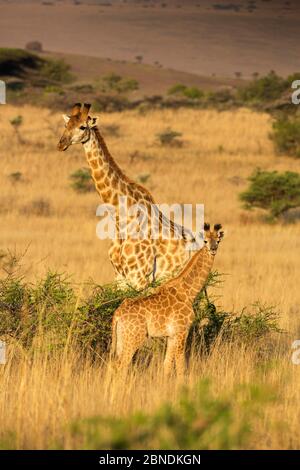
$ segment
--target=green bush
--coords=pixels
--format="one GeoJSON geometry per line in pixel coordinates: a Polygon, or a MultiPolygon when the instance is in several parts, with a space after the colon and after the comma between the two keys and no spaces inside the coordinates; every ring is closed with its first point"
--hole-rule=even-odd
{"type": "Polygon", "coordinates": [[[222,89],[224,90],[220,90],[213,92],[209,92],[207,97],[207,101],[209,105],[215,106],[222,105],[226,104],[230,102],[234,103],[234,97],[231,92],[231,91],[227,89],[222,89]]]}
{"type": "Polygon", "coordinates": [[[55,85],[47,85],[44,90],[46,94],[47,93],[56,93],[62,95],[66,94],[65,93],[63,89],[59,86],[55,85]]]}
{"type": "Polygon", "coordinates": [[[23,177],[23,176],[22,172],[18,171],[17,171],[15,172],[14,172],[10,174],[9,175],[10,180],[14,183],[22,181],[23,177]]]}
{"type": "Polygon", "coordinates": [[[67,65],[63,59],[53,60],[55,59],[47,59],[42,66],[40,71],[41,75],[45,77],[50,81],[62,83],[70,83],[74,78],[70,71],[70,67],[68,63],[67,65]]]}
{"type": "Polygon", "coordinates": [[[221,284],[221,276],[216,272],[212,272],[209,277],[206,287],[200,292],[195,300],[194,305],[195,319],[189,334],[187,345],[188,352],[193,348],[198,353],[208,352],[217,338],[221,335],[223,341],[227,341],[231,340],[249,343],[255,341],[271,332],[278,332],[282,331],[278,327],[278,315],[274,307],[262,305],[258,302],[249,308],[245,308],[239,313],[227,312],[220,309],[208,298],[206,288],[221,284]]]}
{"type": "Polygon", "coordinates": [[[196,87],[188,87],[183,91],[183,95],[187,98],[195,100],[203,98],[204,94],[204,92],[198,88],[196,87]]]}
{"type": "Polygon", "coordinates": [[[72,181],[71,185],[74,190],[81,193],[85,193],[90,192],[94,190],[94,186],[90,171],[88,168],[81,168],[72,173],[70,177],[72,181]]]}
{"type": "MultiPolygon", "coordinates": [[[[212,449],[239,449],[244,447],[251,431],[251,424],[254,417],[259,417],[259,408],[275,398],[270,391],[255,386],[244,385],[232,391],[229,396],[222,394],[214,398],[209,381],[203,380],[195,387],[190,390],[184,388],[174,404],[166,403],[151,414],[144,412],[134,413],[124,417],[97,416],[76,421],[70,427],[71,438],[76,442],[76,447],[83,449],[109,449],[113,450],[144,449],[186,450],[199,449],[203,450],[212,449]]],[[[57,442],[57,448],[64,448],[63,442],[57,442]]]]}
{"type": "Polygon", "coordinates": [[[195,100],[203,98],[204,94],[203,91],[198,88],[194,86],[190,87],[188,87],[182,84],[176,84],[169,89],[168,92],[169,95],[180,95],[189,99],[195,100]]]}
{"type": "Polygon", "coordinates": [[[276,171],[269,172],[258,169],[254,173],[249,179],[250,185],[246,191],[240,194],[240,198],[245,204],[245,208],[250,209],[255,207],[264,209],[268,211],[270,218],[277,218],[289,209],[299,207],[300,205],[300,174],[298,173],[288,171],[283,173],[279,173],[276,171]]]}
{"type": "Polygon", "coordinates": [[[162,146],[166,146],[181,147],[183,143],[180,139],[178,138],[182,136],[182,133],[180,132],[175,131],[169,128],[167,128],[167,129],[157,135],[157,137],[159,141],[162,146]]]}
{"type": "Polygon", "coordinates": [[[129,101],[127,97],[123,95],[110,93],[111,94],[106,93],[96,96],[94,100],[93,107],[94,111],[99,112],[119,112],[133,108],[129,101]]]}
{"type": "Polygon", "coordinates": [[[279,153],[281,153],[300,158],[300,121],[299,117],[280,116],[273,124],[273,133],[271,134],[271,138],[274,142],[276,148],[279,153]]]}
{"type": "Polygon", "coordinates": [[[151,174],[147,173],[145,174],[141,174],[137,176],[138,183],[139,182],[143,184],[147,183],[147,182],[151,176],[151,174]]]}
{"type": "MultiPolygon", "coordinates": [[[[123,300],[130,297],[146,296],[152,293],[152,288],[147,289],[141,293],[131,288],[121,288],[117,283],[103,286],[91,285],[85,290],[80,302],[73,284],[66,275],[50,272],[42,279],[33,284],[26,283],[23,277],[19,275],[16,267],[18,262],[17,258],[10,255],[1,254],[1,264],[7,274],[5,278],[0,281],[0,339],[11,336],[20,341],[24,346],[29,348],[40,335],[50,340],[44,342],[46,348],[55,349],[64,347],[70,338],[79,346],[83,354],[93,352],[103,357],[108,354],[110,348],[112,316],[123,300]]],[[[194,306],[195,314],[195,320],[189,336],[187,352],[192,348],[200,353],[207,352],[221,334],[222,341],[236,341],[251,342],[274,331],[278,331],[276,314],[272,308],[256,306],[253,312],[245,310],[238,315],[220,310],[207,296],[204,290],[199,294],[194,306]],[[207,322],[203,328],[203,319],[207,322]]],[[[139,354],[137,358],[140,364],[147,365],[152,356],[153,352],[164,348],[165,341],[152,340],[139,354]]],[[[221,281],[218,273],[212,273],[208,281],[207,288],[211,288],[221,281]]]]}
{"type": "Polygon", "coordinates": [[[63,59],[44,59],[33,53],[20,49],[0,48],[0,75],[15,77],[30,76],[33,80],[33,82],[44,79],[50,82],[69,83],[74,78],[70,72],[70,66],[65,63],[63,59]],[[40,72],[37,78],[36,72],[40,72]]]}
{"type": "Polygon", "coordinates": [[[247,86],[239,89],[238,93],[238,97],[243,101],[248,103],[251,102],[266,102],[278,99],[285,90],[291,86],[290,82],[278,76],[275,72],[271,71],[268,75],[254,80],[250,82],[247,86]]]}
{"type": "Polygon", "coordinates": [[[185,91],[187,87],[185,85],[181,84],[175,84],[177,85],[173,85],[168,91],[168,94],[172,95],[175,94],[181,94],[185,91]]]}
{"type": "Polygon", "coordinates": [[[139,84],[137,80],[130,78],[125,78],[113,72],[102,77],[102,91],[107,92],[111,92],[113,91],[119,93],[126,93],[137,90],[139,88],[139,84]]]}
{"type": "Polygon", "coordinates": [[[0,76],[22,76],[26,69],[39,70],[43,63],[45,61],[36,55],[29,52],[21,49],[5,48],[0,48],[0,76]]]}

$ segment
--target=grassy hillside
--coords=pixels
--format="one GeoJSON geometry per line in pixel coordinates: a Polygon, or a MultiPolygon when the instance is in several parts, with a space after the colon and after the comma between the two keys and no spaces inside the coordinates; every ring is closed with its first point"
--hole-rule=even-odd
{"type": "MultiPolygon", "coordinates": [[[[300,305],[298,284],[299,272],[299,224],[265,224],[259,210],[248,212],[242,208],[239,193],[247,188],[247,177],[258,167],[264,170],[300,171],[300,161],[284,155],[276,155],[269,135],[272,123],[270,115],[242,109],[236,111],[192,110],[130,111],[100,115],[100,124],[112,154],[127,174],[138,180],[143,179],[157,202],[204,203],[206,221],[223,223],[227,235],[216,258],[215,268],[224,275],[222,284],[209,291],[219,310],[230,312],[253,311],[251,306],[257,301],[279,312],[278,326],[286,333],[273,333],[254,341],[245,342],[235,338],[225,342],[218,338],[209,355],[192,356],[186,384],[191,405],[197,409],[195,423],[204,422],[206,435],[201,437],[181,408],[182,384],[162,379],[159,352],[150,368],[141,365],[134,368],[125,385],[111,379],[104,356],[88,354],[83,357],[73,343],[73,313],[87,298],[87,290],[114,280],[107,254],[108,243],[98,240],[95,233],[97,220],[95,213],[99,199],[94,191],[83,193],[74,191],[70,175],[87,164],[81,146],[74,146],[61,155],[55,148],[63,128],[61,113],[29,106],[17,107],[1,106],[1,183],[0,216],[1,279],[5,280],[11,267],[9,254],[23,254],[19,276],[36,291],[49,269],[69,275],[74,295],[68,311],[60,304],[54,304],[39,291],[37,317],[41,321],[31,349],[14,333],[8,342],[8,364],[0,369],[0,410],[1,416],[0,447],[27,448],[59,447],[64,448],[115,447],[119,426],[130,441],[128,447],[138,445],[133,429],[142,430],[135,415],[143,409],[147,439],[141,443],[143,447],[163,446],[163,424],[156,441],[151,432],[151,415],[160,422],[166,414],[164,403],[174,404],[173,412],[194,432],[187,441],[173,429],[168,429],[176,447],[199,446],[214,448],[297,448],[299,444],[299,414],[295,405],[299,400],[299,371],[291,362],[291,342],[298,338],[300,305]],[[66,341],[61,348],[53,349],[53,337],[43,334],[45,312],[54,313],[55,325],[60,325],[59,316],[67,316],[62,323],[70,322],[66,341]],[[157,136],[168,128],[182,133],[183,146],[160,145],[157,136]],[[202,391],[199,399],[197,383],[208,378],[211,383],[209,391],[202,391]],[[230,437],[214,439],[205,436],[216,436],[216,429],[228,432],[230,437]],[[209,408],[216,419],[214,428],[204,411],[209,408]],[[18,131],[12,123],[19,122],[18,131]]],[[[27,307],[18,310],[26,325],[27,307]]],[[[69,299],[58,292],[59,299],[69,299]]]]}
{"type": "Polygon", "coordinates": [[[0,42],[3,47],[23,47],[30,41],[37,40],[42,41],[45,50],[76,54],[83,56],[106,57],[116,60],[134,61],[137,56],[142,56],[144,64],[160,63],[163,67],[205,76],[234,77],[237,72],[244,77],[251,78],[253,73],[257,72],[263,75],[273,69],[281,75],[285,76],[300,68],[298,48],[299,1],[291,0],[287,3],[280,0],[265,1],[215,0],[188,1],[184,0],[127,2],[93,1],[76,2],[55,0],[34,2],[13,0],[1,3],[0,32],[0,42]]]}

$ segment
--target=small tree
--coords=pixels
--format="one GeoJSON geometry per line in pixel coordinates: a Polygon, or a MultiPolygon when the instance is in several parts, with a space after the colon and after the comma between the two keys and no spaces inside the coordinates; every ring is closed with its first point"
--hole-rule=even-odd
{"type": "Polygon", "coordinates": [[[247,102],[266,102],[278,99],[285,90],[290,87],[290,83],[286,80],[280,77],[272,70],[268,75],[256,79],[252,81],[246,86],[240,89],[238,93],[239,98],[247,102]]]}
{"type": "Polygon", "coordinates": [[[274,141],[276,149],[280,153],[288,154],[288,155],[296,157],[300,157],[300,119],[284,116],[280,116],[273,124],[273,132],[270,137],[274,141]]]}
{"type": "Polygon", "coordinates": [[[194,86],[190,87],[188,87],[182,84],[175,84],[177,85],[173,85],[168,91],[168,95],[180,95],[190,99],[199,99],[203,97],[204,95],[203,91],[199,89],[200,88],[194,86]]]}
{"type": "Polygon", "coordinates": [[[182,94],[186,89],[187,88],[186,85],[182,84],[179,83],[174,85],[168,90],[168,94],[171,95],[182,94]]]}
{"type": "Polygon", "coordinates": [[[137,90],[139,88],[139,84],[137,80],[129,78],[124,78],[121,76],[113,72],[103,77],[102,80],[104,86],[104,90],[102,91],[113,91],[119,93],[125,93],[137,90]]]}
{"type": "Polygon", "coordinates": [[[204,95],[203,91],[196,87],[187,87],[183,92],[184,96],[190,99],[197,100],[197,99],[201,99],[204,95]]]}
{"type": "Polygon", "coordinates": [[[166,146],[181,147],[183,144],[182,140],[178,138],[182,136],[182,133],[173,130],[169,128],[166,129],[166,130],[156,135],[159,141],[162,146],[166,146]]]}
{"type": "Polygon", "coordinates": [[[27,51],[28,50],[34,52],[43,52],[43,47],[41,42],[37,41],[31,41],[27,43],[25,47],[27,51]]]}
{"type": "Polygon", "coordinates": [[[143,56],[141,55],[137,55],[135,58],[137,63],[141,64],[143,61],[143,56]]]}
{"type": "Polygon", "coordinates": [[[45,77],[49,80],[56,82],[65,83],[69,83],[73,81],[74,77],[70,71],[71,67],[62,59],[54,60],[56,59],[48,59],[44,64],[41,70],[41,75],[45,77]]]}
{"type": "Polygon", "coordinates": [[[23,144],[25,143],[20,133],[20,129],[23,123],[23,117],[20,115],[18,115],[10,120],[10,124],[11,124],[13,128],[19,144],[23,144]]]}
{"type": "Polygon", "coordinates": [[[251,209],[255,207],[264,209],[268,211],[271,219],[277,218],[289,209],[300,206],[300,173],[290,172],[279,173],[276,171],[270,172],[257,169],[249,179],[250,185],[248,189],[240,194],[240,198],[245,204],[245,209],[251,209]]]}
{"type": "Polygon", "coordinates": [[[88,168],[81,168],[74,172],[70,177],[72,181],[71,185],[74,190],[81,193],[85,193],[93,191],[94,187],[92,179],[90,172],[88,168]]]}

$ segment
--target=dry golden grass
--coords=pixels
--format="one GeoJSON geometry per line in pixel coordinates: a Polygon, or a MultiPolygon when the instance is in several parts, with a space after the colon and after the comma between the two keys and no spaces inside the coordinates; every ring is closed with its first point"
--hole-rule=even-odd
{"type": "MultiPolygon", "coordinates": [[[[202,361],[192,360],[188,383],[193,386],[202,376],[212,378],[213,394],[228,393],[239,383],[263,383],[275,388],[279,397],[277,401],[262,408],[262,420],[256,424],[248,448],[297,448],[300,439],[298,402],[300,398],[300,369],[291,364],[291,344],[300,334],[300,297],[298,285],[300,252],[299,225],[267,225],[262,223],[256,212],[248,213],[241,208],[237,194],[247,186],[246,179],[255,168],[300,171],[300,161],[276,156],[268,136],[271,123],[269,115],[242,110],[226,112],[181,110],[177,111],[154,111],[142,116],[136,112],[102,115],[99,121],[103,124],[119,124],[121,137],[107,137],[107,143],[116,160],[129,176],[135,178],[141,174],[150,173],[147,186],[158,202],[205,203],[205,220],[222,223],[226,231],[226,237],[217,256],[215,268],[228,275],[219,291],[219,303],[224,309],[236,311],[259,300],[263,303],[275,305],[280,313],[280,324],[287,332],[281,339],[270,342],[268,350],[269,367],[259,368],[255,347],[240,349],[237,345],[217,346],[209,357],[202,361]],[[182,148],[161,148],[156,141],[156,135],[168,126],[182,133],[185,143],[182,148]],[[131,162],[129,155],[138,150],[142,154],[131,162]]],[[[55,150],[63,125],[59,115],[27,106],[21,109],[3,105],[0,117],[1,134],[0,139],[2,170],[0,177],[1,190],[0,213],[1,219],[0,250],[12,249],[20,253],[27,250],[25,261],[28,279],[39,277],[49,268],[72,273],[77,283],[92,277],[98,284],[112,280],[113,274],[107,255],[107,243],[96,239],[96,207],[99,201],[96,193],[78,194],[70,186],[69,174],[86,165],[82,146],[75,146],[62,154],[55,150]],[[23,116],[22,136],[26,143],[19,145],[9,120],[19,114],[23,116]],[[45,216],[35,216],[31,203],[41,199],[49,202],[50,214],[45,216]],[[21,182],[13,182],[9,175],[19,170],[22,174],[21,182]]],[[[120,384],[109,390],[105,369],[100,362],[96,365],[78,358],[75,351],[51,361],[37,356],[33,361],[10,359],[7,365],[0,368],[0,398],[1,430],[15,430],[19,448],[44,448],[65,433],[64,446],[69,449],[75,445],[64,426],[74,418],[99,414],[124,415],[130,411],[140,409],[152,412],[162,402],[176,399],[179,387],[164,381],[155,367],[143,374],[132,375],[125,388],[120,384]]],[[[11,345],[10,357],[14,356],[17,346],[11,345]]]]}

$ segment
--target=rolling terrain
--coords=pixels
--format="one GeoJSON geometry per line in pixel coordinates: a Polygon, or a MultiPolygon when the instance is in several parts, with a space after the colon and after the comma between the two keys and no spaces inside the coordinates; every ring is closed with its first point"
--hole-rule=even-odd
{"type": "Polygon", "coordinates": [[[272,69],[284,76],[300,69],[300,61],[298,52],[300,7],[298,1],[283,2],[279,0],[261,1],[224,1],[205,0],[200,2],[167,1],[163,2],[79,2],[75,4],[69,1],[25,2],[0,0],[0,43],[2,47],[24,47],[27,42],[34,40],[41,41],[45,50],[89,56],[108,58],[115,60],[135,61],[137,56],[141,56],[144,63],[187,72],[203,76],[232,77],[237,73],[249,78],[254,73],[265,74],[272,69]]]}

